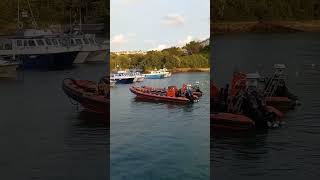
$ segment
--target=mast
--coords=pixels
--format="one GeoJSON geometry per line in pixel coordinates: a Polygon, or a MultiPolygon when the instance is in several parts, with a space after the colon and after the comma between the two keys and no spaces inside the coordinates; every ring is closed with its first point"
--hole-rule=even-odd
{"type": "Polygon", "coordinates": [[[80,19],[79,24],[80,22],[79,26],[79,30],[81,34],[82,32],[82,8],[81,5],[79,9],[80,13],[80,17],[79,17],[80,19]]]}

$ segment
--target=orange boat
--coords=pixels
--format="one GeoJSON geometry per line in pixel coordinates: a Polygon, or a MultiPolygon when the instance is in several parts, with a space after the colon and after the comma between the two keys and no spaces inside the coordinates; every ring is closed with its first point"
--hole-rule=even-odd
{"type": "Polygon", "coordinates": [[[198,101],[198,97],[194,95],[189,96],[177,96],[177,91],[178,91],[176,86],[169,86],[167,90],[165,91],[164,89],[158,88],[146,87],[144,86],[140,87],[132,86],[131,88],[130,86],[130,91],[135,94],[137,98],[143,99],[146,100],[155,101],[168,102],[185,104],[197,102],[198,101]]]}
{"type": "Polygon", "coordinates": [[[68,97],[74,101],[75,101],[80,104],[86,110],[90,112],[101,114],[107,114],[109,111],[109,104],[110,100],[108,96],[107,96],[109,93],[105,91],[107,85],[97,84],[95,82],[87,80],[75,80],[70,78],[66,78],[68,79],[63,80],[62,87],[63,90],[68,97]],[[104,86],[106,87],[101,87],[104,86]]]}
{"type": "Polygon", "coordinates": [[[215,129],[219,129],[238,130],[251,130],[255,128],[255,122],[249,118],[243,115],[238,114],[226,113],[215,113],[210,115],[211,127],[213,127],[215,129]]]}
{"type": "MultiPolygon", "coordinates": [[[[252,95],[248,94],[246,84],[246,76],[242,73],[235,73],[233,77],[232,83],[230,92],[227,85],[224,91],[223,89],[219,90],[211,81],[211,102],[212,110],[210,118],[211,120],[211,126],[215,129],[242,130],[247,130],[259,128],[274,127],[280,125],[281,119],[285,116],[282,112],[272,106],[258,105],[257,108],[253,108],[247,105],[252,101],[248,101],[251,96],[252,99],[252,95]],[[242,95],[246,99],[241,100],[242,95]],[[247,106],[241,106],[242,102],[247,106]]],[[[251,102],[259,101],[259,99],[255,99],[251,102]]]]}

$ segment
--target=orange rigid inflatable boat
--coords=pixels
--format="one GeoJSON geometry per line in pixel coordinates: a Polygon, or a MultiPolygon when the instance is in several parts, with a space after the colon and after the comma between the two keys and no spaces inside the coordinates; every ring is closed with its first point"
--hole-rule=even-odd
{"type": "Polygon", "coordinates": [[[74,101],[78,103],[87,111],[100,114],[107,114],[109,111],[109,103],[110,99],[106,95],[109,93],[105,92],[101,92],[101,84],[96,84],[95,82],[87,80],[75,80],[70,78],[66,78],[68,79],[63,80],[62,87],[63,90],[68,97],[74,101]]]}
{"type": "Polygon", "coordinates": [[[176,86],[169,86],[167,90],[159,88],[145,87],[144,86],[140,87],[132,86],[131,88],[130,86],[130,91],[136,95],[136,97],[141,99],[153,101],[169,102],[176,103],[185,104],[197,102],[199,98],[197,96],[193,95],[189,96],[177,96],[177,93],[178,91],[176,86]]]}

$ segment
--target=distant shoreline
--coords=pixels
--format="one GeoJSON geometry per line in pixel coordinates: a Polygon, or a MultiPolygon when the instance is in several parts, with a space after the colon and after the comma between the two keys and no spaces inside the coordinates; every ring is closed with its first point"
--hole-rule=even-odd
{"type": "MultiPolygon", "coordinates": [[[[175,74],[176,73],[184,73],[199,72],[210,72],[210,68],[175,68],[173,69],[169,69],[169,71],[175,74]]],[[[146,70],[145,73],[148,73],[153,70],[146,70]]],[[[113,72],[117,71],[118,70],[114,69],[112,70],[110,71],[113,72]]]]}
{"type": "Polygon", "coordinates": [[[320,32],[320,20],[311,20],[307,21],[260,21],[262,22],[256,21],[227,21],[213,22],[211,25],[211,33],[232,33],[253,32],[273,33],[278,32],[320,32]]]}

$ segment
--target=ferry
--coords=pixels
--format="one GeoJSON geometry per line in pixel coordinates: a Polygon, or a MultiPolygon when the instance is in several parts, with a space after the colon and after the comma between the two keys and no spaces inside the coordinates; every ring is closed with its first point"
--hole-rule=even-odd
{"type": "MultiPolygon", "coordinates": [[[[38,28],[37,23],[32,15],[31,19],[32,23],[32,28],[23,28],[24,24],[20,20],[20,13],[18,13],[17,21],[18,31],[13,35],[0,37],[0,58],[8,60],[20,61],[20,65],[24,68],[64,69],[72,67],[73,63],[82,63],[94,59],[97,57],[106,59],[107,51],[109,48],[108,42],[101,43],[97,41],[95,35],[91,34],[83,34],[81,30],[79,31],[70,30],[70,33],[54,33],[50,30],[46,30],[38,28]]],[[[23,10],[22,17],[29,18],[27,12],[23,10]]],[[[18,2],[18,12],[20,12],[19,0],[18,2]]],[[[29,11],[32,11],[29,6],[29,11]]]]}
{"type": "Polygon", "coordinates": [[[110,76],[110,80],[116,81],[117,84],[128,84],[133,83],[136,77],[136,76],[129,73],[125,71],[118,71],[117,73],[113,74],[110,76]]]}

